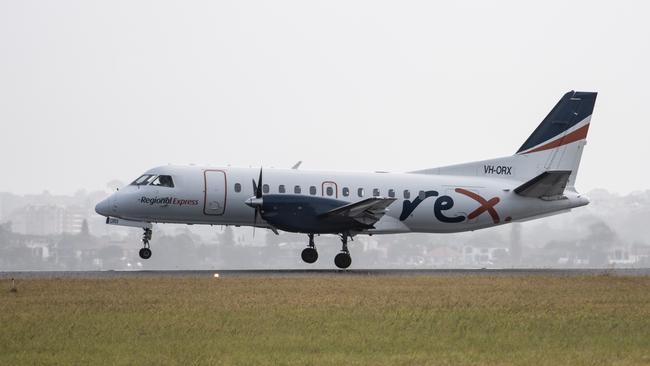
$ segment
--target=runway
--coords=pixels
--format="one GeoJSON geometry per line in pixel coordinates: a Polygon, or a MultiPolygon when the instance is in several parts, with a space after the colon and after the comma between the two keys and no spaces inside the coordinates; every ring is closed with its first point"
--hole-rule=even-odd
{"type": "Polygon", "coordinates": [[[67,278],[92,279],[129,278],[184,277],[207,278],[248,278],[252,277],[267,278],[286,278],[342,276],[347,277],[363,276],[374,277],[388,276],[395,277],[455,277],[472,276],[505,277],[540,276],[566,277],[587,276],[618,276],[641,277],[650,276],[650,268],[630,268],[626,269],[383,269],[327,270],[312,270],[296,269],[274,270],[161,270],[135,271],[34,271],[0,272],[0,279],[14,278],[18,279],[67,278]]]}

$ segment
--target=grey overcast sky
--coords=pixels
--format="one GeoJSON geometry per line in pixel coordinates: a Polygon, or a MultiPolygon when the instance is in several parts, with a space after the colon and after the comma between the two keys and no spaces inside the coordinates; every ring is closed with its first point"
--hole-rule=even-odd
{"type": "Polygon", "coordinates": [[[88,1],[0,0],[0,190],[18,193],[72,193],[79,189],[103,189],[112,178],[128,182],[150,167],[170,163],[278,167],[288,167],[302,159],[304,169],[406,171],[513,154],[563,94],[571,89],[600,92],[577,186],[583,191],[601,187],[620,193],[648,189],[650,147],[648,119],[650,72],[650,9],[647,2],[613,1],[336,1],[88,1]]]}

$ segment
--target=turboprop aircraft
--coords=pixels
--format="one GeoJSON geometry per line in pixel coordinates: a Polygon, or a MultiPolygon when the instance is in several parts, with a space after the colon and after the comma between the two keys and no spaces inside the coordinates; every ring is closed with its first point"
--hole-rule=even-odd
{"type": "Polygon", "coordinates": [[[152,223],[169,223],[250,226],[306,234],[309,241],[301,256],[306,263],[314,263],[319,259],[314,236],[322,234],[339,234],[342,243],[341,252],[335,256],[335,266],[348,269],[352,262],[348,248],[348,240],[356,236],[395,233],[449,233],[475,230],[562,213],[589,203],[588,199],[576,191],[575,182],[595,103],[597,92],[570,92],[565,94],[513,156],[403,173],[360,173],[223,167],[163,166],[151,169],[131,183],[96,205],[96,212],[106,217],[107,224],[137,227],[144,229],[140,257],[147,260],[151,255],[152,223]]]}

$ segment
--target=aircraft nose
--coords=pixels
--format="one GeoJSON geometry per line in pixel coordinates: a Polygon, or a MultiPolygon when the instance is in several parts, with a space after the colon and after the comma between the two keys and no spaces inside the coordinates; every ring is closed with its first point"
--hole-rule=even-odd
{"type": "Polygon", "coordinates": [[[96,204],[95,209],[96,213],[103,216],[109,216],[109,211],[110,207],[109,198],[107,198],[103,200],[96,204]]]}

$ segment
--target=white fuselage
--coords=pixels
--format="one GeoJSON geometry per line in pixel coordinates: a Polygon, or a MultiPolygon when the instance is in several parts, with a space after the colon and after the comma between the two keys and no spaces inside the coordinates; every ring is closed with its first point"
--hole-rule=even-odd
{"type": "MultiPolygon", "coordinates": [[[[445,233],[475,230],[564,211],[588,204],[588,199],[571,190],[566,190],[563,199],[545,200],[517,195],[512,191],[523,182],[519,180],[493,179],[488,177],[403,173],[356,173],[269,169],[264,169],[263,194],[319,196],[352,203],[374,196],[395,198],[384,216],[369,229],[359,234],[378,234],[416,232],[433,233],[445,233]]],[[[244,203],[254,195],[253,181],[257,179],[259,168],[213,168],[193,166],[163,166],[149,170],[146,174],[172,176],[174,186],[128,185],[97,205],[97,211],[103,215],[138,222],[250,226],[255,224],[254,209],[244,203]]],[[[257,226],[268,226],[265,222],[258,219],[257,226]]]]}

